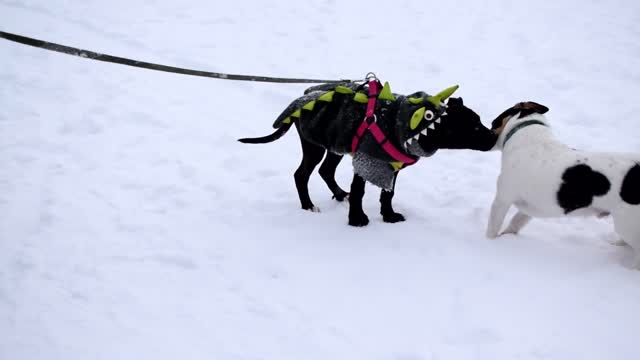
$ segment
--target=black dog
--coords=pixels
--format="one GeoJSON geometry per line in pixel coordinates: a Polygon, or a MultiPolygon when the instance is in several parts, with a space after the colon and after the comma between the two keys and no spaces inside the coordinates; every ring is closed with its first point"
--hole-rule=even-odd
{"type": "Polygon", "coordinates": [[[294,123],[300,136],[303,153],[302,161],[294,175],[296,185],[302,208],[306,210],[318,211],[310,199],[308,191],[308,180],[315,167],[319,164],[328,149],[328,154],[318,171],[337,201],[341,201],[349,194],[349,224],[355,226],[366,226],[369,221],[362,208],[362,202],[366,180],[382,188],[380,198],[383,221],[393,223],[406,220],[392,209],[392,202],[396,178],[399,170],[415,162],[421,157],[431,156],[439,149],[470,149],[486,151],[493,147],[497,139],[496,134],[482,124],[478,115],[470,109],[464,106],[461,98],[451,98],[445,106],[444,102],[458,87],[452,87],[432,97],[421,91],[408,96],[392,94],[386,82],[378,97],[375,112],[375,121],[363,122],[367,105],[369,85],[352,82],[339,84],[324,84],[306,89],[305,95],[292,102],[274,123],[275,132],[264,137],[238,139],[244,143],[269,143],[283,136],[294,123]],[[340,188],[335,180],[335,171],[345,152],[353,154],[354,176],[349,193],[340,188]]]}

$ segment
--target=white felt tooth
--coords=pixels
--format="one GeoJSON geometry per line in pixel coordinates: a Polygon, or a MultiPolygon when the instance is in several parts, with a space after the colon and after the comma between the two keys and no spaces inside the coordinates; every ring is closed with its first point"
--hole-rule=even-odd
{"type": "Polygon", "coordinates": [[[440,123],[441,121],[441,119],[439,118],[435,120],[436,123],[440,123]]]}
{"type": "Polygon", "coordinates": [[[433,123],[432,123],[427,127],[433,130],[435,130],[435,127],[433,123]]]}
{"type": "Polygon", "coordinates": [[[426,136],[427,134],[427,129],[426,128],[422,130],[421,133],[422,135],[426,136]]]}
{"type": "Polygon", "coordinates": [[[445,111],[440,115],[443,116],[447,116],[448,115],[446,111],[445,111]]]}
{"type": "Polygon", "coordinates": [[[409,138],[406,142],[407,143],[410,145],[411,145],[413,138],[409,138]]]}
{"type": "Polygon", "coordinates": [[[417,141],[419,138],[420,134],[417,134],[412,138],[417,141]]]}

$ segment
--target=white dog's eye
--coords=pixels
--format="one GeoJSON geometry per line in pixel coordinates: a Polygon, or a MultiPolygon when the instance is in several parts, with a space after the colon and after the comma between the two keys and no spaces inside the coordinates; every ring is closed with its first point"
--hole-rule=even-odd
{"type": "Polygon", "coordinates": [[[430,121],[431,120],[434,118],[434,113],[430,110],[426,110],[428,111],[425,111],[424,117],[425,119],[430,121]]]}

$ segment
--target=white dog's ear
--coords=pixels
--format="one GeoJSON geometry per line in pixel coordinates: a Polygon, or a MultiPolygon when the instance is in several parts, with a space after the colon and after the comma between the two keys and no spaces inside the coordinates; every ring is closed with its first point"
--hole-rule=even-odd
{"type": "Polygon", "coordinates": [[[492,124],[492,130],[496,137],[496,142],[494,146],[490,151],[497,150],[502,150],[502,142],[498,140],[504,129],[509,120],[514,116],[507,113],[507,115],[502,116],[495,119],[492,124]]]}
{"type": "Polygon", "coordinates": [[[535,102],[528,101],[526,102],[521,102],[515,105],[513,109],[520,110],[521,113],[519,117],[524,117],[533,114],[533,113],[544,114],[548,112],[549,108],[543,105],[539,104],[535,102]]]}
{"type": "Polygon", "coordinates": [[[492,122],[492,125],[491,129],[493,130],[497,130],[503,127],[506,120],[507,120],[511,117],[519,112],[513,108],[511,108],[506,110],[495,118],[492,122]]]}
{"type": "Polygon", "coordinates": [[[518,103],[514,106],[506,110],[495,118],[492,122],[492,130],[496,131],[499,133],[506,123],[510,118],[517,115],[520,118],[528,116],[535,113],[542,114],[546,113],[549,110],[546,106],[530,101],[518,103]]]}

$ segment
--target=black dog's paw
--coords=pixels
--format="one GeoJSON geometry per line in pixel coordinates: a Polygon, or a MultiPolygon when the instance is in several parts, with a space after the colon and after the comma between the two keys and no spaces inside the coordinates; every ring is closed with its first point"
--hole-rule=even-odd
{"type": "Polygon", "coordinates": [[[316,213],[319,213],[320,211],[320,209],[314,205],[307,205],[309,206],[302,207],[302,209],[308,211],[316,213]]]}
{"type": "Polygon", "coordinates": [[[349,193],[344,191],[342,191],[339,193],[334,195],[333,198],[334,199],[339,202],[341,202],[345,200],[346,199],[348,199],[349,193]]]}
{"type": "Polygon", "coordinates": [[[358,227],[362,227],[368,225],[369,221],[368,217],[366,214],[362,213],[360,214],[349,214],[349,225],[358,227]]]}
{"type": "Polygon", "coordinates": [[[393,212],[394,213],[387,214],[383,214],[383,221],[387,223],[394,223],[401,222],[405,221],[405,217],[402,214],[393,212]]]}

